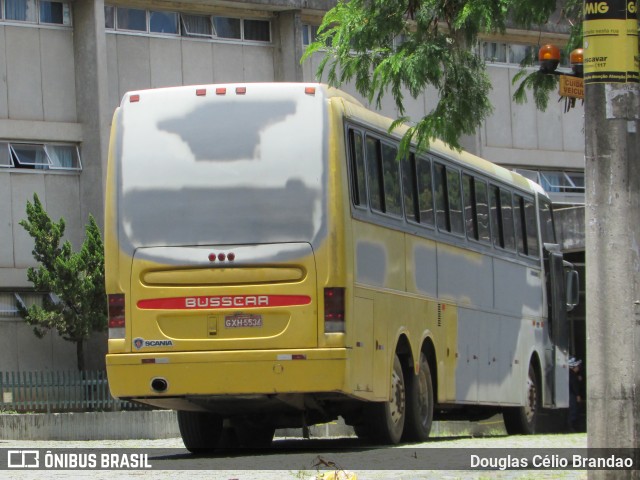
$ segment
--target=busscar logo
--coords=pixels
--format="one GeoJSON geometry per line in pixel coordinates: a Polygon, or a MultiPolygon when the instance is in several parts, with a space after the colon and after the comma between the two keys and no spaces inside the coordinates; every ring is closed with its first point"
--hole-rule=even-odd
{"type": "Polygon", "coordinates": [[[8,454],[8,459],[7,464],[8,468],[39,468],[40,464],[39,457],[39,451],[35,450],[10,450],[6,453],[8,454]]]}
{"type": "Polygon", "coordinates": [[[185,306],[187,309],[194,308],[207,308],[230,307],[246,307],[269,306],[269,296],[265,295],[250,295],[246,296],[236,296],[214,297],[189,297],[185,298],[185,306]]]}
{"type": "Polygon", "coordinates": [[[146,347],[173,347],[173,342],[170,340],[145,340],[139,337],[133,340],[133,344],[136,349],[139,350],[146,347]]]}

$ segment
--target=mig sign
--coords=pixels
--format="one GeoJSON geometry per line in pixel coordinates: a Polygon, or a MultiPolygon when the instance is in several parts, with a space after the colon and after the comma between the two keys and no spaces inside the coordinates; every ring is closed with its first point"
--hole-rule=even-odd
{"type": "Polygon", "coordinates": [[[584,83],[635,83],[639,82],[638,46],[637,0],[613,0],[599,1],[587,0],[584,4],[584,83]]]}

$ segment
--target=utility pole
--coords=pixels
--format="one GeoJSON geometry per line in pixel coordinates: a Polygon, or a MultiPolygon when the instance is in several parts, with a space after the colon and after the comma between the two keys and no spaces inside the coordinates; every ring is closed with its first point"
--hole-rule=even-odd
{"type": "MultiPolygon", "coordinates": [[[[638,81],[638,41],[637,0],[585,0],[584,49],[586,180],[586,273],[588,448],[640,448],[640,135],[640,93],[638,81]]],[[[630,471],[589,471],[589,479],[640,478],[640,470],[630,471]]]]}

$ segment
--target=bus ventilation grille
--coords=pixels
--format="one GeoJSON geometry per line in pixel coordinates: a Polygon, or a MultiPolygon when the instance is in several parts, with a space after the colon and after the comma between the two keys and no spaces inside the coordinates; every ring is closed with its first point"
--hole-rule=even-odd
{"type": "Polygon", "coordinates": [[[442,305],[440,304],[438,304],[437,311],[437,323],[438,327],[441,327],[442,325],[442,305]]]}

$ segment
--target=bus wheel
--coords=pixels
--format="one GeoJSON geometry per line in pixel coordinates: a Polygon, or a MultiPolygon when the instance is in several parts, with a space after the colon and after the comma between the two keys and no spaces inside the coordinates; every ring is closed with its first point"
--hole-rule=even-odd
{"type": "Polygon", "coordinates": [[[223,426],[222,418],[217,415],[206,412],[178,411],[177,416],[179,428],[184,445],[191,453],[203,453],[211,451],[215,449],[221,437],[223,426]]]}
{"type": "Polygon", "coordinates": [[[421,351],[420,360],[419,371],[417,375],[412,375],[407,379],[406,386],[407,395],[406,404],[406,416],[403,439],[409,441],[424,441],[428,439],[432,423],[434,403],[433,385],[428,362],[426,356],[421,351]]]}
{"type": "Polygon", "coordinates": [[[378,402],[371,404],[368,417],[365,421],[369,423],[371,427],[371,438],[385,444],[397,444],[401,439],[404,427],[406,411],[406,394],[404,377],[400,361],[396,354],[394,360],[391,383],[391,396],[389,401],[385,402],[378,402]]]}
{"type": "Polygon", "coordinates": [[[525,405],[521,407],[511,408],[506,408],[503,413],[505,427],[508,434],[534,434],[536,430],[536,425],[540,407],[540,385],[533,362],[529,366],[526,392],[525,405]]]}

